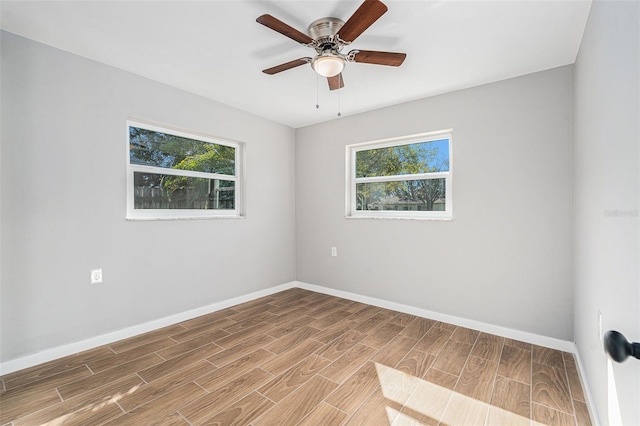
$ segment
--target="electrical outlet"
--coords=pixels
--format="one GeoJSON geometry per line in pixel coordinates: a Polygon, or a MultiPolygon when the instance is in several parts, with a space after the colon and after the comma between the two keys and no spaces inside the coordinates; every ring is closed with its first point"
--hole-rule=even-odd
{"type": "Polygon", "coordinates": [[[337,255],[337,248],[335,247],[331,247],[331,255],[332,257],[336,257],[337,255]]]}
{"type": "Polygon", "coordinates": [[[98,269],[92,269],[90,272],[91,284],[97,284],[102,283],[103,279],[102,269],[100,268],[98,269]]]}

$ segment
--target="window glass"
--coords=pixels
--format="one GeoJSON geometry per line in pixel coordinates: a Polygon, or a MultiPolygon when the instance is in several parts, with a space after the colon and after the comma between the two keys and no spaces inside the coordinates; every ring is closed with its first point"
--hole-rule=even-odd
{"type": "Polygon", "coordinates": [[[197,210],[218,209],[234,209],[235,201],[235,192],[234,182],[222,180],[140,172],[134,172],[134,199],[135,209],[193,209],[197,210]]]}
{"type": "Polygon", "coordinates": [[[131,219],[176,219],[210,217],[241,217],[240,201],[241,181],[239,162],[242,157],[239,153],[242,148],[242,144],[192,134],[131,121],[127,123],[128,139],[127,210],[127,217],[131,219]]]}
{"type": "Polygon", "coordinates": [[[356,152],[356,178],[380,176],[387,176],[445,171],[449,171],[449,141],[445,139],[433,141],[416,143],[394,146],[383,147],[356,152]]]}
{"type": "Polygon", "coordinates": [[[422,218],[447,219],[452,217],[451,182],[452,177],[451,160],[451,131],[444,131],[382,141],[347,146],[347,162],[348,168],[346,217],[422,218]]]}
{"type": "Polygon", "coordinates": [[[227,146],[183,137],[137,127],[129,126],[130,154],[130,163],[135,164],[174,169],[188,170],[230,175],[235,175],[235,148],[227,146]]]}
{"type": "Polygon", "coordinates": [[[443,177],[438,179],[430,179],[395,181],[388,182],[358,183],[356,187],[356,194],[357,210],[382,210],[395,211],[399,210],[414,211],[445,211],[446,201],[446,181],[443,177]]]}

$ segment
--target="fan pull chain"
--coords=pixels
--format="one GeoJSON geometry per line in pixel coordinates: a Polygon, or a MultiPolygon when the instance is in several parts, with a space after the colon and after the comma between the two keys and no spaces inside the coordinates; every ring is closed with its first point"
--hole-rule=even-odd
{"type": "Polygon", "coordinates": [[[319,109],[319,79],[317,75],[316,76],[316,109],[319,109]]]}
{"type": "Polygon", "coordinates": [[[341,95],[339,91],[338,92],[338,111],[337,116],[340,117],[341,117],[341,95]]]}

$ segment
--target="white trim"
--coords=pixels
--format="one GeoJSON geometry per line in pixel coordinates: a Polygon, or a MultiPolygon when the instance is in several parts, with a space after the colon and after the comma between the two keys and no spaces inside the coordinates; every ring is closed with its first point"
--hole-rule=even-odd
{"type": "Polygon", "coordinates": [[[443,137],[441,136],[451,135],[454,129],[450,128],[436,131],[420,133],[416,134],[370,141],[361,142],[349,145],[351,148],[359,148],[356,150],[362,150],[371,145],[375,145],[379,147],[385,147],[408,144],[414,141],[424,142],[430,140],[437,140],[443,137]]]}
{"type": "Polygon", "coordinates": [[[127,157],[126,190],[126,219],[131,221],[144,220],[175,220],[179,219],[244,218],[244,195],[245,147],[244,143],[207,135],[196,132],[188,132],[165,124],[153,124],[135,119],[126,119],[126,153],[127,157]],[[234,175],[230,175],[182,170],[178,171],[170,168],[137,164],[132,164],[130,154],[130,127],[134,127],[172,135],[202,142],[230,147],[234,149],[235,165],[234,175]],[[234,182],[234,209],[134,209],[134,190],[133,186],[135,172],[192,177],[203,179],[213,179],[234,182]]]}
{"type": "Polygon", "coordinates": [[[67,344],[15,359],[0,363],[0,376],[16,371],[87,350],[161,328],[191,319],[259,298],[295,287],[295,281],[279,285],[222,301],[206,306],[161,318],[77,342],[67,344]]]}
{"type": "Polygon", "coordinates": [[[356,301],[380,307],[436,320],[534,344],[573,353],[576,358],[580,379],[593,426],[600,426],[599,420],[592,395],[577,347],[574,342],[567,341],[450,315],[376,298],[307,283],[298,281],[293,281],[216,303],[105,334],[81,341],[49,349],[30,355],[0,363],[0,375],[6,374],[90,349],[181,322],[266,296],[295,287],[356,301]]]}
{"type": "Polygon", "coordinates": [[[239,141],[214,136],[204,133],[180,128],[163,123],[155,122],[151,122],[147,120],[129,117],[131,118],[127,118],[127,130],[130,125],[136,127],[161,133],[168,133],[175,136],[201,141],[233,147],[242,143],[239,141]]]}
{"type": "Polygon", "coordinates": [[[370,219],[374,218],[403,219],[407,218],[426,219],[452,220],[453,216],[452,201],[453,196],[452,185],[453,155],[452,149],[453,129],[436,131],[388,139],[345,145],[345,217],[351,219],[370,219]],[[448,143],[449,167],[447,171],[441,172],[400,175],[367,177],[356,177],[356,153],[379,148],[397,147],[414,143],[432,142],[447,139],[448,143]],[[423,180],[427,179],[445,179],[445,211],[425,211],[421,210],[415,211],[393,210],[357,210],[356,189],[358,184],[369,183],[415,180],[423,180]]]}
{"type": "MultiPolygon", "coordinates": [[[[59,358],[137,335],[223,309],[295,287],[356,301],[393,310],[436,320],[547,347],[577,354],[575,343],[571,342],[481,322],[376,298],[297,281],[290,282],[209,305],[129,327],[77,342],[64,345],[19,358],[0,363],[0,374],[5,374],[59,358]]],[[[584,377],[581,361],[579,363],[582,377],[584,377]]],[[[587,382],[583,379],[584,388],[587,382]]]]}
{"type": "Polygon", "coordinates": [[[130,164],[130,166],[134,171],[155,174],[178,176],[192,177],[206,179],[214,179],[237,182],[238,178],[234,175],[228,175],[187,170],[177,169],[161,168],[153,166],[134,164],[130,164]]]}
{"type": "Polygon", "coordinates": [[[578,373],[582,388],[586,401],[592,425],[595,426],[599,426],[601,425],[596,407],[595,401],[589,385],[586,379],[587,376],[576,344],[573,342],[573,353],[576,359],[577,364],[578,368],[578,373]]]}
{"type": "Polygon", "coordinates": [[[572,342],[491,324],[437,312],[376,298],[307,283],[296,281],[294,286],[304,289],[347,299],[418,316],[432,319],[517,340],[567,352],[574,354],[577,363],[579,376],[592,424],[596,426],[600,425],[595,403],[587,380],[587,376],[576,344],[572,342]]]}
{"type": "MultiPolygon", "coordinates": [[[[126,217],[125,220],[134,222],[139,221],[162,221],[185,220],[204,220],[227,219],[246,219],[246,216],[234,215],[226,215],[204,216],[187,216],[192,211],[184,210],[186,216],[174,217],[161,217],[157,216],[141,217],[126,217]]],[[[182,210],[173,210],[176,211],[184,211],[182,210]]]]}
{"type": "Polygon", "coordinates": [[[456,316],[437,312],[376,298],[343,291],[302,282],[296,281],[295,286],[301,288],[346,299],[368,304],[392,310],[444,322],[509,338],[546,347],[574,353],[576,345],[572,342],[500,326],[456,316]]]}
{"type": "Polygon", "coordinates": [[[415,180],[425,180],[446,178],[449,176],[449,172],[430,172],[428,173],[412,174],[385,176],[364,177],[360,178],[355,178],[355,183],[367,183],[390,182],[398,181],[415,180]]]}
{"type": "MultiPolygon", "coordinates": [[[[398,216],[398,215],[386,217],[382,216],[369,216],[360,215],[356,216],[345,216],[345,219],[350,220],[360,220],[364,219],[381,220],[405,220],[428,221],[452,221],[453,217],[448,216],[436,217],[428,217],[404,216],[398,216]]],[[[403,211],[399,211],[400,213],[403,211]]]]}
{"type": "Polygon", "coordinates": [[[419,211],[391,210],[363,210],[346,217],[349,219],[405,219],[428,220],[452,220],[452,216],[445,211],[419,211]]]}

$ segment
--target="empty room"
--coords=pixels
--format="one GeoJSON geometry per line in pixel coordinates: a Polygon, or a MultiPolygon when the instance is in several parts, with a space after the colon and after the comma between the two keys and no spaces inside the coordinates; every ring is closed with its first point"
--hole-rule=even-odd
{"type": "Polygon", "coordinates": [[[0,425],[640,425],[640,0],[515,0],[137,1],[1,1],[0,13],[0,425]]]}

